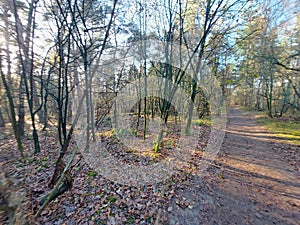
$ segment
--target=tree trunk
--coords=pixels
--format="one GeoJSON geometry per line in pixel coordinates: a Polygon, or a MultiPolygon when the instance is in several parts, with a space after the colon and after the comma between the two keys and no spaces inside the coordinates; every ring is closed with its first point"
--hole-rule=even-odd
{"type": "Polygon", "coordinates": [[[23,150],[23,146],[21,141],[21,137],[20,135],[18,126],[16,118],[15,108],[12,95],[11,96],[11,91],[9,86],[7,82],[4,74],[2,70],[2,59],[0,55],[0,70],[1,76],[6,93],[8,99],[10,112],[11,116],[11,121],[15,138],[17,142],[18,148],[19,151],[22,158],[24,157],[23,150]]]}
{"type": "MultiPolygon", "coordinates": [[[[147,78],[146,73],[144,78],[145,84],[145,90],[144,105],[144,121],[143,134],[143,138],[145,141],[146,137],[147,123],[147,78]]],[[[146,65],[145,66],[145,72],[146,70],[146,65]]],[[[146,62],[144,63],[146,64],[146,62]]]]}
{"type": "Polygon", "coordinates": [[[185,133],[186,135],[190,135],[190,131],[192,120],[193,115],[194,103],[196,95],[196,91],[197,83],[193,78],[192,85],[192,90],[191,97],[189,105],[188,116],[187,125],[186,123],[185,133]]]}
{"type": "Polygon", "coordinates": [[[25,100],[25,94],[24,79],[22,75],[21,77],[19,89],[19,96],[18,113],[18,120],[19,132],[21,137],[24,137],[25,123],[25,108],[24,104],[25,100]]]}
{"type": "Polygon", "coordinates": [[[1,109],[0,110],[0,127],[5,127],[5,123],[3,115],[1,109]]]}
{"type": "Polygon", "coordinates": [[[35,122],[35,114],[33,100],[33,85],[34,55],[33,49],[34,45],[33,41],[35,28],[35,13],[37,3],[33,0],[29,4],[29,8],[26,28],[24,33],[23,28],[21,17],[20,19],[17,6],[17,1],[13,0],[12,11],[14,12],[15,26],[18,48],[18,54],[21,64],[21,79],[24,79],[26,94],[27,99],[30,113],[32,126],[33,130],[33,136],[35,149],[34,151],[35,153],[40,152],[40,147],[35,122]],[[24,35],[25,33],[25,39],[24,35]]]}

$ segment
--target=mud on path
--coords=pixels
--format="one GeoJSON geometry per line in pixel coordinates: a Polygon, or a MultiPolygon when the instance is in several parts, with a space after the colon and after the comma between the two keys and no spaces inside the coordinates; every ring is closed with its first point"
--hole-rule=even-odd
{"type": "Polygon", "coordinates": [[[239,109],[231,109],[229,113],[226,135],[221,149],[217,157],[212,164],[205,175],[194,175],[190,184],[177,191],[177,197],[173,199],[168,211],[169,224],[195,225],[202,224],[300,224],[300,188],[299,163],[300,147],[287,145],[282,143],[271,133],[261,126],[248,114],[243,114],[239,109]],[[186,202],[187,207],[181,207],[179,202],[186,202]]]}

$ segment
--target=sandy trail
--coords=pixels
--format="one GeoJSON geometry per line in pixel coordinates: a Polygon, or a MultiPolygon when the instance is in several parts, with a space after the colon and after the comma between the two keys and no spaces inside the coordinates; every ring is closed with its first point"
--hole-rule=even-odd
{"type": "Polygon", "coordinates": [[[171,209],[168,216],[169,220],[169,224],[184,224],[182,225],[202,224],[300,224],[300,180],[299,171],[295,166],[300,162],[296,162],[291,163],[292,159],[288,158],[284,152],[289,151],[297,151],[300,155],[300,147],[282,144],[274,135],[261,126],[248,114],[243,114],[239,109],[231,109],[229,113],[226,135],[221,149],[218,156],[214,161],[204,177],[194,176],[190,184],[178,192],[177,198],[174,198],[171,209]],[[185,201],[190,207],[182,208],[177,205],[180,200],[185,201]]]}

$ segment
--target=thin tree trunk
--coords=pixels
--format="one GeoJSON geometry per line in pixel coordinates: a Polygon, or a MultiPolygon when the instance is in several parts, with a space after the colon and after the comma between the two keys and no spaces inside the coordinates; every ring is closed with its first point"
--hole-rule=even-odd
{"type": "Polygon", "coordinates": [[[2,58],[0,54],[0,71],[3,84],[6,91],[6,93],[8,100],[11,117],[11,121],[15,138],[17,142],[18,148],[18,149],[20,152],[21,158],[24,158],[23,149],[23,147],[19,131],[19,128],[17,124],[16,117],[15,108],[12,95],[11,96],[11,91],[9,86],[7,82],[4,74],[2,70],[2,58]]]}
{"type": "Polygon", "coordinates": [[[13,0],[13,9],[15,20],[15,28],[17,36],[17,40],[18,46],[19,56],[22,68],[21,76],[23,76],[28,104],[30,113],[33,131],[34,147],[35,145],[34,153],[40,152],[40,148],[37,131],[35,123],[35,113],[38,111],[34,111],[33,96],[33,82],[34,55],[33,48],[34,44],[33,42],[35,27],[35,16],[36,4],[38,3],[33,0],[29,3],[29,10],[28,14],[26,30],[26,35],[24,40],[23,33],[23,26],[20,19],[17,8],[17,4],[16,0],[13,0]],[[26,76],[28,72],[29,77],[26,76]]]}
{"type": "Polygon", "coordinates": [[[144,100],[144,117],[143,136],[143,140],[147,139],[146,138],[147,122],[147,93],[148,95],[147,90],[147,83],[146,66],[146,60],[145,58],[144,65],[144,92],[145,90],[144,97],[145,95],[144,100]]]}
{"type": "Polygon", "coordinates": [[[4,119],[1,108],[0,109],[0,127],[5,127],[5,123],[4,119]]]}
{"type": "Polygon", "coordinates": [[[25,93],[24,80],[23,76],[21,76],[19,90],[19,96],[18,113],[18,123],[20,135],[22,137],[24,137],[24,133],[25,127],[24,129],[25,121],[25,109],[24,105],[25,99],[25,93]]]}
{"type": "MultiPolygon", "coordinates": [[[[59,167],[60,164],[61,166],[61,164],[69,146],[70,142],[71,141],[74,129],[76,126],[80,116],[80,113],[86,97],[87,97],[88,93],[85,91],[80,99],[78,106],[78,110],[76,113],[74,120],[66,138],[66,139],[63,144],[60,154],[56,163],[55,170],[51,180],[49,184],[50,187],[54,187],[55,183],[57,188],[58,188],[59,182],[57,181],[62,181],[62,177],[64,176],[64,171],[66,171],[66,168],[63,172],[59,167]]],[[[116,5],[118,0],[114,0],[114,2],[111,17],[109,22],[107,28],[103,42],[103,44],[101,47],[100,52],[98,58],[95,65],[99,65],[100,60],[104,50],[106,44],[108,39],[109,33],[115,13],[116,5]]],[[[94,68],[90,74],[90,78],[91,80],[96,72],[96,67],[94,67],[94,68]]],[[[48,204],[44,202],[45,206],[44,207],[48,204]]]]}
{"type": "Polygon", "coordinates": [[[186,135],[190,135],[190,130],[192,122],[194,106],[194,103],[196,95],[197,82],[196,82],[193,78],[192,83],[191,97],[190,99],[188,113],[188,118],[187,123],[185,129],[185,133],[186,135]]]}
{"type": "MultiPolygon", "coordinates": [[[[16,125],[18,128],[18,132],[21,138],[24,136],[24,120],[25,116],[24,103],[24,92],[25,94],[24,87],[24,81],[21,76],[19,91],[19,105],[18,122],[16,119],[16,125]],[[23,90],[23,91],[20,90],[24,89],[23,90]]],[[[4,34],[6,50],[7,67],[7,71],[6,82],[8,82],[9,89],[11,90],[10,84],[12,84],[11,73],[11,67],[12,61],[11,63],[10,43],[10,36],[8,32],[4,32],[4,34]]],[[[4,16],[3,16],[5,27],[8,31],[10,29],[9,24],[8,18],[9,6],[5,4],[3,4],[4,9],[3,12],[4,16]]],[[[10,121],[13,121],[12,117],[10,121]]]]}

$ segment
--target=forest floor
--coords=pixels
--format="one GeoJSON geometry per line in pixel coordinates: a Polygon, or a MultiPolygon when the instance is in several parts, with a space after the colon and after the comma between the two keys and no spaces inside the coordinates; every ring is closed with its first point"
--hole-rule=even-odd
{"type": "MultiPolygon", "coordinates": [[[[74,177],[73,188],[51,202],[42,212],[41,216],[34,221],[32,216],[38,209],[41,198],[51,190],[46,186],[53,173],[55,164],[58,154],[58,144],[55,137],[49,133],[42,133],[40,138],[42,150],[39,154],[32,156],[33,146],[30,137],[24,140],[26,158],[25,162],[18,161],[18,153],[12,136],[6,128],[0,131],[0,164],[1,168],[0,203],[0,224],[8,224],[8,218],[15,218],[14,224],[24,224],[25,219],[31,224],[119,224],[180,224],[184,225],[213,224],[300,224],[300,146],[286,144],[284,138],[279,138],[255,121],[250,114],[233,108],[229,112],[225,138],[218,156],[211,162],[205,173],[198,174],[195,170],[182,171],[175,174],[167,180],[158,184],[133,187],[114,183],[97,173],[83,160],[74,165],[72,173],[74,177]]],[[[205,151],[193,156],[193,165],[205,159],[205,151]]],[[[126,160],[126,154],[132,157],[132,153],[122,153],[126,160]]],[[[77,154],[75,164],[79,159],[81,154],[77,154]]]]}

